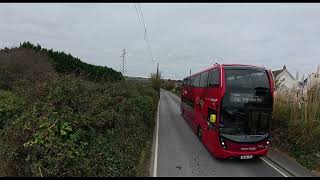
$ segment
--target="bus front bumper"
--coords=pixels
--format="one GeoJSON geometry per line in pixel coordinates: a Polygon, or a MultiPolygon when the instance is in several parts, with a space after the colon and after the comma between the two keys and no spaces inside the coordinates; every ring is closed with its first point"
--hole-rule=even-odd
{"type": "Polygon", "coordinates": [[[217,158],[225,159],[228,158],[236,158],[244,156],[248,156],[257,157],[266,156],[268,152],[268,148],[260,149],[262,150],[250,151],[231,151],[226,149],[220,148],[219,148],[218,152],[215,153],[217,158]]]}

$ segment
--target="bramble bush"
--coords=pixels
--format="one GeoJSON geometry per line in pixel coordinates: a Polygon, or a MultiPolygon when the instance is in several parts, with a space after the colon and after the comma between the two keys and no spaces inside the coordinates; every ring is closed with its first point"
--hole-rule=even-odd
{"type": "Polygon", "coordinates": [[[23,107],[25,104],[23,98],[17,96],[11,92],[9,91],[0,90],[0,129],[2,129],[11,119],[16,117],[19,116],[22,111],[23,107]]]}
{"type": "Polygon", "coordinates": [[[123,89],[120,84],[113,86],[106,84],[98,84],[66,78],[59,80],[53,84],[47,95],[41,98],[27,109],[22,115],[13,120],[13,124],[3,129],[3,136],[0,143],[7,145],[2,150],[1,155],[8,158],[17,168],[14,175],[23,176],[135,176],[137,172],[135,168],[138,164],[141,153],[147,141],[151,138],[153,130],[156,105],[153,100],[154,97],[141,94],[138,96],[129,98],[124,95],[128,89],[123,89]],[[20,142],[13,144],[9,142],[20,142]]]}
{"type": "MultiPolygon", "coordinates": [[[[40,84],[44,89],[35,96],[29,96],[25,93],[19,93],[15,83],[18,79],[14,76],[9,89],[0,91],[0,118],[2,125],[0,129],[0,154],[2,166],[10,170],[3,175],[12,176],[136,176],[141,173],[141,158],[146,152],[145,148],[152,138],[155,121],[155,116],[159,95],[152,87],[135,85],[124,82],[94,81],[72,75],[61,74],[58,76],[50,77],[40,84]]],[[[25,87],[27,92],[31,91],[33,87],[29,85],[25,87]]]]}

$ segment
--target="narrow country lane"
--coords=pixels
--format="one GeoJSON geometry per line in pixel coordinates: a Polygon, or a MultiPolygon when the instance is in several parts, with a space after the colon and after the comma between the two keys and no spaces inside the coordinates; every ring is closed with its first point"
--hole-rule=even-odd
{"type": "Polygon", "coordinates": [[[161,90],[160,97],[160,107],[158,141],[157,172],[157,176],[239,176],[247,177],[249,176],[268,177],[283,176],[260,159],[246,160],[218,160],[211,156],[203,145],[198,139],[187,123],[182,117],[180,113],[180,99],[167,91],[161,90]]]}

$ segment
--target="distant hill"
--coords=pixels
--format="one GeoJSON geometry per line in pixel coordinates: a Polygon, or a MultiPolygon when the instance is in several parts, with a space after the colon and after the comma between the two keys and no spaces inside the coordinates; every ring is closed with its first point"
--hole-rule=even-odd
{"type": "Polygon", "coordinates": [[[130,81],[142,82],[146,83],[150,82],[150,78],[140,77],[135,77],[125,76],[125,78],[124,76],[125,80],[130,81]]]}

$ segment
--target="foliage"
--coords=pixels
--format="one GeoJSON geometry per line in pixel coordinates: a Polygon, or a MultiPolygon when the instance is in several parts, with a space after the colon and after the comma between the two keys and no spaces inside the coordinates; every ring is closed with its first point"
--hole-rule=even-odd
{"type": "MultiPolygon", "coordinates": [[[[141,164],[146,155],[146,147],[150,146],[155,122],[155,113],[160,94],[151,87],[133,84],[125,82],[91,81],[74,74],[68,75],[61,73],[54,75],[55,71],[41,71],[41,67],[51,68],[44,63],[40,66],[35,65],[45,61],[49,61],[44,52],[43,56],[34,56],[34,50],[28,50],[19,48],[14,51],[23,51],[25,59],[31,60],[26,62],[18,60],[15,56],[6,60],[0,57],[0,75],[10,77],[10,81],[0,87],[0,154],[1,164],[0,169],[11,169],[4,175],[11,176],[135,176],[141,173],[141,164]],[[21,68],[23,63],[27,65],[32,62],[33,56],[42,59],[33,64],[36,68],[21,68]],[[34,85],[41,86],[41,90],[31,96],[35,89],[34,85]],[[32,71],[37,71],[44,76],[38,77],[33,75],[32,71]]],[[[32,48],[43,53],[43,49],[39,46],[32,46],[32,48]]]]}
{"type": "Polygon", "coordinates": [[[167,79],[169,80],[161,80],[161,88],[162,88],[171,92],[175,94],[180,97],[181,93],[181,87],[180,85],[176,86],[176,84],[177,82],[173,80],[167,79]]]}
{"type": "Polygon", "coordinates": [[[67,78],[58,81],[51,87],[48,94],[40,99],[32,105],[20,116],[14,119],[12,126],[8,126],[2,131],[5,135],[1,139],[1,144],[5,146],[0,153],[5,157],[9,157],[9,160],[19,168],[15,170],[15,175],[26,176],[135,176],[137,172],[135,168],[138,164],[140,159],[140,155],[148,140],[152,135],[154,124],[154,115],[157,108],[152,96],[142,95],[130,98],[125,96],[127,89],[122,89],[120,84],[112,85],[104,84],[104,85],[67,78]],[[9,142],[20,142],[13,144],[9,142]]]}
{"type": "Polygon", "coordinates": [[[161,86],[164,90],[165,89],[169,91],[172,91],[175,87],[175,82],[169,79],[167,80],[162,80],[161,82],[161,86]]]}
{"type": "Polygon", "coordinates": [[[0,90],[0,129],[2,129],[8,122],[10,120],[13,118],[18,117],[21,112],[25,103],[25,102],[23,99],[23,98],[17,96],[11,92],[7,91],[0,90]]]}
{"type": "Polygon", "coordinates": [[[27,99],[31,101],[36,99],[40,95],[45,93],[46,89],[45,90],[46,83],[50,83],[57,75],[52,66],[51,59],[44,54],[38,53],[31,49],[12,48],[14,49],[0,50],[0,88],[6,90],[15,92],[17,95],[27,97],[27,99]]]}
{"type": "Polygon", "coordinates": [[[175,88],[170,92],[173,92],[175,94],[179,97],[181,96],[181,87],[177,87],[175,88]]]}
{"type": "Polygon", "coordinates": [[[274,99],[273,125],[272,132],[274,145],[286,151],[295,158],[303,165],[310,169],[316,169],[320,170],[320,156],[319,152],[320,146],[320,107],[320,88],[319,84],[315,84],[307,88],[306,97],[298,96],[294,90],[277,92],[274,99]]]}
{"type": "Polygon", "coordinates": [[[122,80],[124,79],[121,73],[116,71],[111,68],[101,66],[97,66],[89,64],[83,62],[78,58],[73,57],[71,54],[67,54],[63,52],[55,51],[51,49],[49,50],[41,47],[39,44],[35,45],[29,42],[22,42],[24,43],[20,44],[20,48],[24,48],[33,49],[37,52],[41,52],[45,53],[54,60],[54,67],[56,71],[60,73],[71,74],[71,73],[76,75],[77,76],[83,76],[89,79],[89,80],[98,81],[115,81],[122,80]]]}
{"type": "Polygon", "coordinates": [[[157,73],[151,73],[150,77],[151,87],[153,87],[156,91],[160,92],[161,82],[161,73],[155,74],[157,73]]]}

